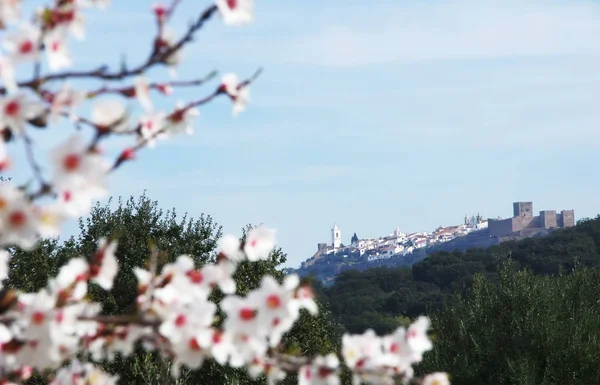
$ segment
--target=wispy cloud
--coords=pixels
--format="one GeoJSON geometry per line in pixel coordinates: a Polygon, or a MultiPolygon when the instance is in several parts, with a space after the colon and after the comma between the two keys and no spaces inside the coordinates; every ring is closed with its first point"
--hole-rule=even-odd
{"type": "MultiPolygon", "coordinates": [[[[327,17],[330,21],[316,24],[317,29],[300,31],[292,38],[280,39],[276,36],[258,39],[247,36],[234,38],[231,43],[238,45],[243,38],[246,45],[235,52],[249,58],[266,57],[280,63],[295,63],[336,67],[354,67],[408,60],[424,60],[474,58],[495,58],[523,56],[575,54],[600,55],[600,47],[597,43],[597,38],[600,34],[600,3],[571,0],[546,2],[514,0],[496,1],[489,0],[477,1],[455,1],[399,2],[373,7],[359,6],[335,7],[335,14],[314,12],[314,18],[321,21],[327,17]]],[[[205,47],[207,51],[225,51],[222,46],[205,47]]],[[[309,25],[315,27],[314,22],[309,25]]]]}
{"type": "Polygon", "coordinates": [[[468,5],[463,2],[453,2],[419,5],[406,13],[419,23],[402,18],[404,10],[398,8],[399,24],[385,26],[377,25],[356,29],[341,25],[329,27],[299,42],[289,54],[290,60],[329,66],[356,66],[401,60],[475,58],[495,58],[511,56],[555,55],[560,54],[600,54],[600,46],[596,43],[600,32],[598,20],[600,4],[569,2],[544,6],[533,3],[519,2],[494,3],[469,1],[468,5]]]}

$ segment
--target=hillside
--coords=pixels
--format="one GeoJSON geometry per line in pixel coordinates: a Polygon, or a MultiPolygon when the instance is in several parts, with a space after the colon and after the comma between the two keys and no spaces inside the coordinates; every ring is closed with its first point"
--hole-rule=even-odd
{"type": "Polygon", "coordinates": [[[368,261],[364,258],[357,255],[351,255],[347,257],[336,255],[324,255],[317,258],[312,258],[305,262],[301,268],[294,271],[301,276],[311,276],[322,281],[326,285],[331,284],[337,275],[345,271],[352,270],[363,271],[369,269],[385,267],[404,267],[411,266],[418,262],[424,260],[427,256],[437,252],[444,251],[451,252],[456,250],[463,251],[482,248],[485,249],[506,242],[535,237],[544,237],[557,230],[542,230],[533,232],[517,237],[504,237],[490,236],[486,228],[482,230],[475,231],[464,236],[458,237],[446,242],[433,245],[433,246],[414,250],[412,253],[392,258],[372,261],[368,261]]]}
{"type": "Polygon", "coordinates": [[[599,365],[600,331],[600,216],[594,219],[581,220],[575,227],[555,231],[545,237],[510,240],[488,248],[478,248],[465,251],[437,251],[410,267],[387,268],[383,267],[362,271],[352,270],[341,272],[329,287],[317,285],[316,294],[348,332],[359,333],[372,328],[379,334],[387,333],[423,314],[431,316],[435,348],[417,368],[417,372],[425,373],[435,370],[452,372],[452,383],[466,385],[488,384],[496,385],[533,384],[547,385],[600,383],[599,365]]]}
{"type": "Polygon", "coordinates": [[[342,271],[331,283],[331,287],[320,287],[318,291],[323,301],[328,303],[333,314],[352,332],[359,332],[370,326],[380,332],[386,332],[394,328],[402,317],[414,317],[420,314],[428,314],[442,308],[444,303],[451,300],[456,292],[466,293],[472,282],[474,274],[481,273],[492,279],[496,279],[500,264],[510,258],[517,266],[530,268],[537,275],[553,275],[558,273],[561,267],[567,270],[572,269],[577,260],[581,265],[591,267],[600,267],[600,216],[595,219],[581,220],[576,227],[557,230],[546,236],[506,241],[488,248],[475,248],[464,251],[434,251],[428,257],[409,266],[392,268],[384,266],[363,271],[353,270],[342,271]]]}

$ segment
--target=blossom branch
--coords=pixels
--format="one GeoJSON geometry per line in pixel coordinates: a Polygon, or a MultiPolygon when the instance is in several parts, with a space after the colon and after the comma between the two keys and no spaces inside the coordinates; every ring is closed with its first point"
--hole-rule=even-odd
{"type": "MultiPolygon", "coordinates": [[[[240,263],[270,260],[275,246],[275,231],[261,225],[248,231],[243,241],[229,234],[219,241],[219,256],[213,263],[197,268],[189,255],[180,255],[174,262],[164,264],[155,245],[150,243],[150,261],[145,268],[132,268],[138,283],[134,314],[102,315],[102,304],[89,301],[89,284],[95,284],[108,293],[112,290],[119,268],[116,240],[100,239],[92,258],[78,257],[69,259],[49,281],[47,287],[33,293],[22,293],[7,289],[0,294],[0,344],[3,356],[0,365],[0,377],[16,376],[15,382],[25,381],[32,369],[43,375],[58,369],[53,384],[77,381],[107,385],[115,383],[116,377],[103,372],[89,362],[81,363],[75,358],[83,356],[95,360],[112,359],[117,352],[129,357],[139,341],[145,349],[173,359],[172,369],[176,377],[183,366],[198,370],[209,357],[222,365],[246,368],[251,377],[264,374],[274,382],[295,371],[303,384],[337,384],[341,370],[350,370],[356,381],[392,384],[394,377],[410,381],[413,367],[432,346],[427,334],[430,319],[421,316],[408,327],[400,327],[390,335],[378,336],[371,330],[359,335],[343,334],[341,354],[331,353],[325,356],[303,357],[280,353],[277,347],[298,320],[303,309],[315,316],[320,311],[311,288],[296,275],[287,275],[281,281],[269,275],[262,278],[259,287],[242,297],[238,293],[234,275],[240,263]],[[222,294],[222,299],[215,303],[215,293],[222,294]]],[[[106,85],[96,90],[80,92],[66,86],[57,94],[43,88],[46,82],[70,79],[121,80],[138,75],[159,64],[170,66],[178,64],[180,51],[216,12],[220,13],[225,24],[242,24],[253,20],[253,0],[218,0],[199,14],[180,38],[172,42],[164,34],[164,28],[181,0],[172,0],[169,7],[155,7],[157,34],[148,58],[135,67],[112,70],[105,64],[90,71],[68,71],[41,76],[38,56],[46,50],[50,67],[71,66],[65,41],[67,32],[81,33],[80,2],[57,0],[52,7],[45,8],[39,19],[15,36],[8,58],[0,58],[1,75],[5,86],[0,92],[12,94],[0,101],[0,117],[6,141],[0,141],[0,163],[10,160],[4,146],[10,136],[23,136],[27,159],[41,188],[33,195],[9,185],[0,188],[0,246],[18,246],[25,250],[33,248],[40,237],[56,236],[64,219],[87,215],[94,201],[108,194],[108,174],[133,157],[141,148],[153,146],[155,139],[183,132],[191,134],[197,110],[220,95],[227,95],[232,102],[234,116],[244,110],[249,100],[249,87],[263,71],[260,67],[249,79],[239,82],[236,74],[224,74],[219,86],[205,97],[187,103],[181,102],[172,112],[155,111],[147,92],[153,88],[167,94],[168,88],[200,85],[214,77],[216,72],[197,80],[146,83],[141,75],[134,86],[114,87],[106,85]],[[77,127],[84,125],[96,130],[91,143],[76,134],[52,151],[52,185],[45,180],[35,156],[28,125],[46,128],[58,116],[70,117],[77,127]],[[136,96],[145,111],[133,129],[126,106],[119,102],[97,101],[89,118],[77,116],[72,112],[76,105],[104,94],[119,94],[129,98],[136,96]],[[121,153],[111,166],[98,147],[99,141],[112,135],[137,134],[137,143],[121,153]],[[14,65],[25,62],[34,63],[34,78],[18,84],[10,75],[14,65]],[[32,200],[43,195],[53,195],[56,201],[46,207],[32,200]],[[18,87],[31,89],[37,93],[33,100],[18,87]],[[46,40],[54,41],[44,48],[46,40]]],[[[8,277],[10,253],[0,249],[0,283],[8,277]]],[[[17,10],[18,2],[8,2],[0,15],[0,25],[17,10]]],[[[428,384],[448,385],[447,377],[440,376],[423,381],[428,384]]]]}
{"type": "MultiPolygon", "coordinates": [[[[152,89],[160,91],[165,94],[169,94],[169,88],[186,87],[198,86],[203,84],[214,78],[217,74],[217,71],[211,71],[209,74],[202,78],[198,79],[182,81],[154,82],[147,85],[148,89],[152,89]]],[[[112,88],[105,86],[93,91],[87,92],[87,98],[90,99],[102,94],[119,94],[128,97],[135,96],[136,92],[134,86],[116,88],[112,88]]]]}
{"type": "MultiPolygon", "coordinates": [[[[186,113],[194,108],[199,107],[210,102],[218,96],[222,94],[228,94],[231,98],[235,99],[237,95],[232,95],[225,84],[221,84],[212,93],[205,97],[189,103],[181,108],[178,108],[167,117],[168,124],[164,125],[163,127],[144,139],[134,146],[126,149],[118,156],[109,172],[113,172],[126,161],[134,159],[137,152],[148,145],[153,140],[160,136],[168,133],[172,128],[172,124],[182,122],[185,118],[186,113]]],[[[250,77],[236,86],[236,91],[250,86],[253,82],[257,80],[264,69],[260,68],[250,77]]],[[[140,127],[139,126],[133,131],[138,132],[140,127]]]]}
{"type": "MultiPolygon", "coordinates": [[[[173,54],[179,50],[186,44],[192,41],[194,36],[216,12],[218,7],[211,5],[201,13],[197,20],[189,26],[187,32],[173,45],[164,46],[164,42],[159,38],[155,41],[154,48],[147,60],[143,63],[131,69],[123,68],[119,71],[113,72],[109,72],[108,65],[103,65],[93,70],[87,71],[68,71],[50,74],[42,77],[36,77],[27,81],[19,82],[18,87],[36,89],[42,85],[51,81],[81,78],[95,78],[101,80],[120,80],[141,74],[157,64],[164,64],[167,59],[173,54]]],[[[0,86],[0,94],[6,94],[6,88],[0,86]]]]}

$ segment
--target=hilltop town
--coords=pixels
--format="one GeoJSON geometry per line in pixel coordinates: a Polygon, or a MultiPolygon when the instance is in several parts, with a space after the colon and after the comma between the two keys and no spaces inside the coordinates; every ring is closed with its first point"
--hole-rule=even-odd
{"type": "Polygon", "coordinates": [[[331,230],[331,243],[318,243],[316,252],[313,256],[302,263],[300,269],[308,272],[313,269],[314,265],[334,263],[352,265],[363,265],[356,268],[363,268],[386,261],[395,261],[399,264],[408,264],[415,259],[409,257],[417,251],[430,248],[438,248],[446,243],[449,247],[464,249],[477,246],[490,246],[506,240],[543,235],[547,234],[555,229],[575,226],[575,219],[574,210],[544,210],[534,217],[533,202],[513,202],[513,216],[505,219],[500,217],[484,219],[482,215],[465,215],[462,224],[447,226],[441,226],[430,232],[420,232],[404,233],[398,228],[386,236],[381,236],[377,238],[360,238],[354,234],[349,245],[344,245],[342,241],[342,230],[335,224],[331,230]]]}

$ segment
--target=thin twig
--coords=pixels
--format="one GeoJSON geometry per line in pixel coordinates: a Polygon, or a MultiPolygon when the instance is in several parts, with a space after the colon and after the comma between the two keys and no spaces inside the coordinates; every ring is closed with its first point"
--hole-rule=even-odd
{"type": "Polygon", "coordinates": [[[33,148],[33,141],[27,134],[23,133],[22,135],[24,144],[25,146],[27,159],[30,165],[34,172],[36,178],[41,185],[42,189],[46,189],[49,184],[45,181],[41,167],[37,162],[34,155],[33,148]]]}
{"type": "MultiPolygon", "coordinates": [[[[182,81],[156,82],[148,85],[149,89],[161,90],[167,87],[189,87],[202,85],[216,76],[218,72],[216,70],[211,72],[205,77],[198,79],[182,81]]],[[[131,86],[127,87],[110,88],[105,86],[93,91],[87,92],[87,98],[92,98],[102,94],[111,94],[134,95],[134,87],[131,86]]]]}
{"type": "MultiPolygon", "coordinates": [[[[134,154],[143,148],[147,146],[149,142],[155,139],[161,135],[167,133],[171,127],[169,123],[164,126],[155,132],[150,136],[141,140],[139,143],[119,155],[109,172],[109,173],[114,171],[125,162],[125,160],[131,159],[134,154]]],[[[213,93],[201,99],[189,103],[185,106],[176,110],[167,117],[167,120],[173,119],[177,115],[183,114],[188,110],[205,104],[211,101],[217,96],[225,93],[224,89],[220,84],[213,93]]],[[[262,68],[259,68],[251,77],[240,84],[239,88],[248,86],[257,79],[262,72],[262,68]]]]}
{"type": "MultiPolygon", "coordinates": [[[[206,22],[216,13],[217,9],[216,5],[211,5],[201,13],[197,20],[190,26],[185,34],[178,40],[176,44],[166,48],[159,53],[151,54],[145,62],[131,69],[122,68],[120,71],[109,72],[108,66],[104,65],[92,70],[86,71],[68,71],[59,73],[49,74],[40,78],[36,78],[18,83],[19,87],[35,89],[41,85],[51,81],[69,79],[93,78],[101,80],[120,80],[140,74],[157,64],[164,63],[169,57],[180,49],[187,43],[191,42],[196,32],[202,28],[206,22]]],[[[0,86],[0,94],[6,94],[6,88],[0,86]]]]}

